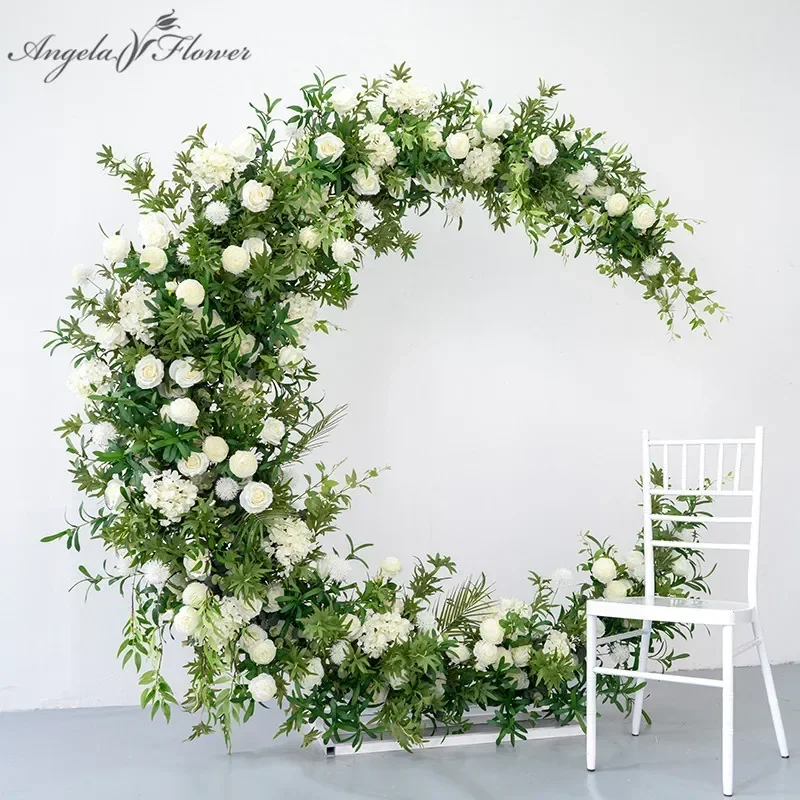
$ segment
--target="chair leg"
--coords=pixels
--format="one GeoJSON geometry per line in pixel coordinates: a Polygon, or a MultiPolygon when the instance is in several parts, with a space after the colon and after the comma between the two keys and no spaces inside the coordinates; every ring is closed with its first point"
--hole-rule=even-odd
{"type": "MultiPolygon", "coordinates": [[[[652,624],[650,621],[646,621],[643,626],[644,631],[641,637],[640,642],[639,658],[637,667],[639,671],[647,671],[652,624]]],[[[632,722],[632,736],[638,736],[640,731],[645,688],[644,686],[635,694],[632,722]]]]}
{"type": "Polygon", "coordinates": [[[768,656],[759,619],[756,611],[753,619],[752,626],[754,637],[758,640],[757,649],[774,729],[781,757],[788,758],[789,754],[787,742],[768,656]]]}
{"type": "Polygon", "coordinates": [[[596,764],[596,676],[595,669],[596,665],[597,635],[596,617],[587,614],[586,654],[586,762],[587,770],[594,771],[596,764]]]}
{"type": "Polygon", "coordinates": [[[727,625],[722,628],[723,643],[722,652],[722,679],[723,683],[722,690],[722,772],[723,794],[731,797],[733,793],[733,741],[734,719],[734,684],[733,661],[733,626],[727,625]]]}

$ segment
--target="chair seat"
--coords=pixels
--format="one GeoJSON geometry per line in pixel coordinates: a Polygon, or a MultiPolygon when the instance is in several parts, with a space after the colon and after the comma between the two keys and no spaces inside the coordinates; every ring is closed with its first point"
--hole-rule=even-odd
{"type": "Polygon", "coordinates": [[[711,600],[689,599],[657,596],[652,598],[642,597],[627,597],[613,600],[595,599],[587,601],[587,613],[594,616],[693,624],[728,625],[751,622],[754,607],[746,603],[711,600]]]}

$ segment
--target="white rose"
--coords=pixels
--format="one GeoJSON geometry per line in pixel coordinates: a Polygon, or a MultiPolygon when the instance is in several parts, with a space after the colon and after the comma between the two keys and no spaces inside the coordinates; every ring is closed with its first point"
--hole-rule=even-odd
{"type": "Polygon", "coordinates": [[[350,263],[354,260],[356,253],[353,244],[349,241],[341,238],[334,240],[331,246],[331,254],[335,262],[341,266],[350,263]]]}
{"type": "Polygon", "coordinates": [[[166,226],[167,220],[166,216],[162,213],[150,213],[141,217],[138,228],[143,241],[144,245],[160,248],[164,248],[169,244],[170,236],[166,226]]]}
{"type": "Polygon", "coordinates": [[[384,99],[383,95],[379,95],[371,100],[367,103],[367,110],[371,119],[377,121],[384,112],[384,99]]]}
{"type": "Polygon", "coordinates": [[[275,680],[272,676],[265,674],[259,674],[249,681],[248,687],[252,697],[257,702],[261,703],[270,701],[276,696],[277,688],[275,680]]]}
{"type": "Polygon", "coordinates": [[[306,226],[299,231],[298,239],[299,244],[309,250],[313,250],[317,248],[321,241],[321,234],[312,227],[306,226]]]}
{"type": "Polygon", "coordinates": [[[671,566],[671,570],[676,576],[688,579],[693,578],[694,572],[691,562],[685,556],[678,556],[673,562],[671,566]]]}
{"type": "Polygon", "coordinates": [[[169,371],[170,378],[181,388],[188,389],[203,380],[203,373],[195,368],[192,362],[184,359],[177,359],[170,364],[169,371]]]}
{"type": "Polygon", "coordinates": [[[503,629],[498,619],[494,618],[487,618],[481,624],[479,630],[481,638],[485,641],[495,645],[499,644],[503,639],[504,635],[503,629]]]}
{"type": "Polygon", "coordinates": [[[317,137],[314,141],[318,157],[321,159],[337,160],[342,154],[344,150],[344,143],[339,137],[332,133],[328,132],[317,137]]]}
{"type": "Polygon", "coordinates": [[[616,217],[624,215],[627,211],[629,206],[628,198],[623,193],[613,193],[605,201],[604,205],[607,212],[610,217],[616,217]]]}
{"type": "Polygon", "coordinates": [[[531,655],[531,645],[523,645],[511,648],[511,657],[514,665],[518,667],[523,667],[528,665],[531,655]]]}
{"type": "Polygon", "coordinates": [[[281,420],[271,417],[264,420],[260,434],[260,438],[263,443],[276,446],[280,444],[285,434],[285,425],[281,420]]]}
{"type": "Polygon", "coordinates": [[[357,96],[355,91],[348,87],[338,87],[332,94],[330,100],[331,105],[338,114],[344,114],[354,109],[357,103],[357,96]]]}
{"type": "Polygon", "coordinates": [[[392,577],[398,575],[402,570],[402,563],[397,557],[387,557],[382,560],[380,564],[380,570],[381,574],[388,577],[392,577]]]}
{"type": "Polygon", "coordinates": [[[223,269],[230,273],[238,275],[246,271],[250,265],[250,253],[242,247],[234,245],[230,245],[222,252],[222,263],[223,269]]]}
{"type": "Polygon", "coordinates": [[[632,225],[643,233],[656,222],[657,216],[653,207],[647,203],[642,203],[635,208],[632,215],[632,225]]]}
{"type": "Polygon", "coordinates": [[[469,649],[462,643],[460,643],[455,646],[450,648],[448,652],[448,656],[451,662],[455,664],[461,664],[469,658],[469,649]]]}
{"type": "Polygon", "coordinates": [[[107,508],[112,511],[116,511],[120,510],[126,506],[127,502],[121,493],[125,485],[120,479],[114,478],[107,483],[104,493],[104,501],[107,508]]]}
{"type": "Polygon", "coordinates": [[[243,206],[247,209],[253,212],[260,212],[266,210],[274,196],[274,192],[271,186],[263,184],[255,180],[250,180],[246,182],[241,191],[241,201],[243,206]]]}
{"type": "Polygon", "coordinates": [[[198,308],[203,304],[205,297],[205,290],[202,284],[198,281],[194,279],[187,279],[179,282],[175,291],[176,297],[182,300],[185,305],[189,308],[198,308]]]}
{"type": "Polygon", "coordinates": [[[540,165],[545,166],[552,164],[557,157],[558,153],[556,145],[548,135],[543,134],[532,141],[530,148],[530,152],[535,161],[540,165]]]}
{"type": "Polygon", "coordinates": [[[498,650],[497,646],[484,640],[480,640],[475,645],[473,649],[473,654],[479,667],[486,668],[496,663],[498,655],[498,650]]]}
{"type": "Polygon", "coordinates": [[[134,375],[137,386],[142,389],[151,389],[156,387],[162,382],[164,375],[164,366],[163,362],[152,354],[148,354],[140,359],[137,363],[134,369],[134,375]]]}
{"type": "Polygon", "coordinates": [[[258,465],[258,461],[256,457],[252,452],[244,450],[238,450],[230,458],[229,466],[232,473],[237,477],[241,479],[249,478],[257,471],[258,465]]]}
{"type": "Polygon", "coordinates": [[[358,617],[351,613],[348,613],[342,620],[345,631],[348,639],[352,641],[358,637],[362,628],[362,624],[358,617]]]}
{"type": "Polygon", "coordinates": [[[356,193],[363,196],[369,196],[376,195],[380,191],[381,185],[379,178],[372,168],[361,167],[352,174],[353,188],[356,193]]]}
{"type": "Polygon", "coordinates": [[[195,403],[190,398],[177,398],[166,406],[166,413],[168,417],[176,423],[191,427],[196,424],[199,414],[199,409],[195,403]]]}
{"type": "Polygon", "coordinates": [[[103,324],[98,324],[95,332],[94,337],[101,349],[108,351],[116,349],[126,343],[128,339],[126,332],[119,323],[113,323],[109,325],[103,324]]]}
{"type": "Polygon", "coordinates": [[[625,597],[628,593],[630,584],[627,580],[612,580],[607,585],[604,591],[603,596],[608,599],[620,599],[625,597]]]}
{"type": "Polygon", "coordinates": [[[255,158],[257,146],[255,138],[250,133],[246,132],[235,137],[231,143],[229,150],[234,159],[241,164],[247,164],[255,158]]]}
{"type": "Polygon", "coordinates": [[[206,600],[208,593],[208,588],[204,583],[194,582],[187,585],[182,592],[182,601],[184,605],[198,610],[206,600]]]}
{"type": "Polygon", "coordinates": [[[198,629],[200,622],[200,615],[197,610],[189,606],[182,606],[175,616],[173,622],[173,628],[181,634],[185,636],[191,636],[198,629]]]}
{"type": "Polygon", "coordinates": [[[242,248],[249,254],[251,258],[256,255],[260,255],[265,253],[269,256],[272,252],[270,247],[266,243],[264,239],[257,236],[253,236],[245,239],[242,243],[242,248]]]}
{"type": "Polygon", "coordinates": [[[449,135],[446,140],[445,149],[448,155],[455,160],[462,160],[466,157],[470,149],[470,140],[468,134],[463,132],[454,132],[449,135]]]}
{"type": "Polygon", "coordinates": [[[124,260],[128,256],[130,249],[130,241],[126,238],[118,234],[115,234],[105,239],[103,246],[103,255],[112,265],[124,260]]]}
{"type": "Polygon", "coordinates": [[[434,149],[440,149],[444,143],[441,124],[435,121],[429,125],[424,134],[424,139],[428,146],[434,149]]]}
{"type": "Polygon", "coordinates": [[[278,363],[281,368],[287,371],[293,371],[300,367],[305,360],[305,356],[302,350],[292,345],[286,345],[279,350],[278,359],[278,363]]]}
{"type": "Polygon", "coordinates": [[[193,452],[187,458],[177,461],[177,468],[180,473],[187,477],[194,477],[202,475],[208,470],[210,463],[209,459],[203,452],[193,452]]]}
{"type": "Polygon", "coordinates": [[[229,451],[229,447],[226,441],[222,438],[218,436],[207,436],[203,443],[203,452],[208,458],[211,463],[221,463],[227,458],[229,451]]]}
{"type": "Polygon", "coordinates": [[[273,642],[269,638],[265,638],[250,646],[248,653],[253,662],[259,665],[266,665],[272,662],[276,654],[276,648],[273,642]]]}
{"type": "Polygon", "coordinates": [[[255,624],[250,624],[245,629],[239,639],[239,646],[246,650],[252,647],[256,644],[267,639],[267,633],[259,626],[255,624]]]}
{"type": "Polygon", "coordinates": [[[505,131],[509,129],[511,122],[508,115],[494,112],[486,115],[482,121],[481,126],[481,131],[486,139],[493,140],[502,135],[505,131]]]}
{"type": "Polygon", "coordinates": [[[273,498],[273,493],[270,487],[265,483],[254,481],[250,481],[243,488],[239,496],[239,501],[242,508],[249,513],[253,514],[261,512],[265,510],[272,504],[273,498]]]}
{"type": "Polygon", "coordinates": [[[207,577],[210,571],[210,559],[208,553],[202,553],[195,555],[188,555],[183,558],[183,564],[188,576],[197,579],[203,578],[207,577]]]}
{"type": "Polygon", "coordinates": [[[321,661],[318,657],[314,657],[310,661],[307,668],[308,672],[299,681],[301,689],[305,692],[309,692],[321,683],[324,676],[324,669],[321,661]]]}
{"type": "Polygon", "coordinates": [[[140,262],[143,266],[146,273],[153,275],[158,274],[164,270],[167,264],[167,256],[164,250],[155,246],[147,246],[142,251],[140,255],[140,262]]]}
{"type": "Polygon", "coordinates": [[[600,582],[606,584],[615,579],[617,572],[617,565],[611,558],[605,557],[601,557],[594,562],[590,573],[600,582]]]}

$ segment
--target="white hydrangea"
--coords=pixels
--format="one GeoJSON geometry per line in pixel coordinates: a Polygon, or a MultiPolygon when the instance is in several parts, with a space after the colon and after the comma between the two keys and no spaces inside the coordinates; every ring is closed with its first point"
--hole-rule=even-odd
{"type": "Polygon", "coordinates": [[[317,570],[321,577],[325,580],[329,579],[334,582],[345,582],[350,575],[352,570],[352,566],[351,562],[344,558],[335,554],[327,554],[318,560],[317,565],[317,570]]]}
{"type": "Polygon", "coordinates": [[[363,651],[372,658],[377,658],[383,654],[389,646],[397,642],[406,641],[412,629],[412,622],[404,618],[397,612],[378,613],[370,610],[367,614],[358,636],[359,643],[363,651]]]}
{"type": "Polygon", "coordinates": [[[494,174],[495,166],[499,163],[501,154],[501,146],[495,142],[489,142],[482,147],[471,149],[459,167],[463,177],[468,182],[482,184],[494,174]]]}
{"type": "Polygon", "coordinates": [[[193,152],[189,167],[190,175],[195,182],[205,187],[212,187],[229,181],[237,164],[235,157],[228,149],[218,144],[197,148],[193,152]]]}
{"type": "Polygon", "coordinates": [[[271,522],[268,529],[269,533],[270,548],[275,558],[284,569],[288,570],[308,556],[313,548],[313,536],[307,525],[301,519],[284,517],[271,522]]]}
{"type": "Polygon", "coordinates": [[[568,656],[571,651],[569,638],[566,633],[558,630],[551,630],[546,639],[543,648],[544,654],[555,654],[561,657],[568,656]]]}
{"type": "Polygon", "coordinates": [[[383,125],[375,123],[366,123],[359,134],[366,145],[368,162],[373,168],[378,169],[393,165],[396,161],[398,151],[383,125]]]}
{"type": "Polygon", "coordinates": [[[499,616],[502,620],[510,613],[514,613],[525,619],[530,619],[532,616],[532,609],[530,604],[522,600],[515,598],[503,598],[499,600],[498,612],[499,616]]]}
{"type": "Polygon", "coordinates": [[[68,380],[68,386],[77,396],[85,400],[93,394],[106,394],[110,387],[111,373],[110,369],[101,359],[85,359],[74,368],[68,380]]]}
{"type": "Polygon", "coordinates": [[[119,297],[119,321],[122,328],[134,338],[148,345],[153,345],[154,341],[152,331],[156,324],[155,313],[148,305],[155,303],[155,292],[141,281],[137,281],[119,297]]]}
{"type": "Polygon", "coordinates": [[[144,493],[144,502],[159,512],[162,516],[161,524],[165,526],[179,522],[185,514],[189,512],[196,502],[198,491],[197,487],[190,481],[182,478],[176,470],[169,470],[156,475],[148,474],[143,477],[142,482],[144,493]]]}
{"type": "Polygon", "coordinates": [[[385,101],[387,106],[397,112],[407,112],[424,117],[429,116],[434,110],[436,106],[436,96],[433,91],[419,86],[411,81],[392,81],[385,91],[385,101]]]}
{"type": "Polygon", "coordinates": [[[316,298],[294,292],[286,297],[287,316],[287,322],[293,322],[292,328],[295,333],[299,347],[305,345],[314,329],[317,319],[319,304],[316,298]]]}
{"type": "Polygon", "coordinates": [[[631,656],[631,652],[629,646],[621,642],[616,642],[611,645],[609,649],[609,657],[612,664],[617,667],[624,667],[628,662],[631,656]]]}

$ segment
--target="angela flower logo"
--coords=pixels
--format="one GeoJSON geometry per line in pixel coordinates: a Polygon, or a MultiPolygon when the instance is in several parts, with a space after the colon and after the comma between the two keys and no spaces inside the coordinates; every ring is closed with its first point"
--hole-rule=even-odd
{"type": "Polygon", "coordinates": [[[68,66],[74,62],[89,62],[111,64],[117,73],[123,73],[145,57],[155,62],[177,61],[184,62],[244,61],[250,58],[252,52],[245,46],[229,47],[207,46],[201,33],[182,33],[176,13],[174,9],[161,15],[142,34],[132,28],[127,36],[118,38],[109,33],[104,34],[92,44],[84,46],[62,45],[54,33],[46,34],[38,39],[25,42],[19,50],[8,53],[8,60],[15,62],[27,61],[43,62],[48,68],[43,77],[45,83],[52,83],[63,75],[68,66]]]}

